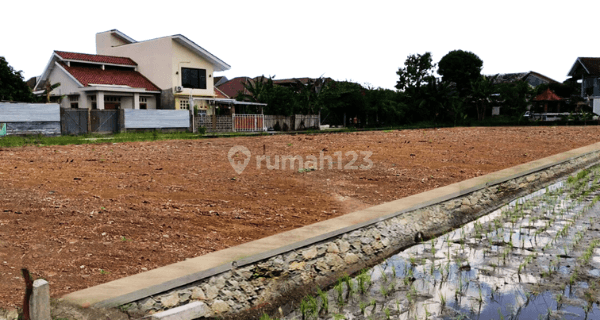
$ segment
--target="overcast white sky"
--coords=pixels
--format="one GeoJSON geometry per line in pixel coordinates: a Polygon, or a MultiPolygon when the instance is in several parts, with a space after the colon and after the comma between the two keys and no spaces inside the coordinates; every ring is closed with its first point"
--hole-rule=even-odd
{"type": "Polygon", "coordinates": [[[217,74],[231,78],[241,76],[274,75],[278,78],[327,76],[337,80],[350,80],[375,87],[393,88],[397,79],[396,72],[410,54],[431,52],[435,64],[448,52],[457,49],[471,51],[483,59],[483,74],[535,71],[562,82],[578,56],[600,57],[599,24],[595,16],[600,10],[600,1],[511,1],[463,1],[455,0],[433,1],[309,1],[199,1],[176,0],[172,1],[35,1],[2,1],[0,25],[0,52],[15,69],[22,70],[25,79],[41,74],[54,49],[95,54],[95,33],[116,28],[138,41],[175,34],[184,35],[232,66],[229,71],[217,74]]]}

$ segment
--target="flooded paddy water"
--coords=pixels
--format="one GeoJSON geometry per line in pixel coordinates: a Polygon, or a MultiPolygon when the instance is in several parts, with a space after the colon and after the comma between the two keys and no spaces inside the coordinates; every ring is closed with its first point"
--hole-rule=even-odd
{"type": "Polygon", "coordinates": [[[351,277],[347,276],[340,278],[335,286],[314,296],[308,296],[284,319],[600,319],[600,207],[599,168],[580,171],[577,175],[517,200],[489,214],[437,238],[428,240],[404,250],[380,264],[351,277]]]}

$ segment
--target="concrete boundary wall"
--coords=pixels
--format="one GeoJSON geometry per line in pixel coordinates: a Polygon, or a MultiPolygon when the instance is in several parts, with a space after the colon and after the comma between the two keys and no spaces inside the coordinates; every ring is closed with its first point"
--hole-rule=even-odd
{"type": "Polygon", "coordinates": [[[124,129],[152,129],[175,128],[190,128],[190,112],[187,110],[170,110],[148,109],[144,110],[140,109],[122,109],[124,113],[124,129]]]}
{"type": "Polygon", "coordinates": [[[41,134],[48,135],[58,135],[61,133],[60,120],[60,108],[59,104],[53,103],[0,103],[0,123],[6,123],[6,133],[9,135],[41,134]]]}
{"type": "Polygon", "coordinates": [[[120,307],[133,316],[149,315],[197,301],[202,304],[199,309],[204,310],[200,317],[239,315],[252,309],[273,306],[280,302],[300,298],[305,289],[329,285],[344,273],[351,273],[376,264],[381,260],[415,243],[421,234],[425,239],[439,235],[490,212],[516,198],[555,182],[580,169],[600,162],[600,143],[588,146],[411,196],[261,239],[72,293],[64,296],[62,300],[85,306],[120,307]]]}

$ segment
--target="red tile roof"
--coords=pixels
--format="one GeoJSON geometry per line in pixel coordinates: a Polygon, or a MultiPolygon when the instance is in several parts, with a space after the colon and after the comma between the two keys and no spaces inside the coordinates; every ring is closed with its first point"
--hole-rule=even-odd
{"type": "Polygon", "coordinates": [[[238,77],[233,79],[232,79],[218,86],[219,91],[220,90],[228,96],[232,98],[235,98],[238,94],[240,92],[244,92],[245,90],[244,84],[251,79],[247,77],[238,77]]]}
{"type": "Polygon", "coordinates": [[[68,52],[58,51],[54,52],[63,59],[70,60],[75,60],[87,62],[103,63],[112,64],[124,65],[137,66],[137,64],[131,59],[127,57],[123,57],[100,55],[88,54],[68,52]]]}
{"type": "Polygon", "coordinates": [[[158,87],[140,73],[131,69],[132,70],[114,70],[110,69],[106,70],[96,67],[68,66],[61,62],[61,66],[82,84],[85,86],[90,86],[90,84],[121,85],[128,86],[134,88],[143,88],[149,91],[161,91],[158,87]]]}
{"type": "Polygon", "coordinates": [[[548,88],[548,89],[534,98],[535,101],[559,101],[563,100],[563,99],[556,95],[552,90],[548,88]]]}
{"type": "Polygon", "coordinates": [[[220,88],[215,87],[214,90],[216,98],[222,98],[229,99],[230,97],[228,96],[219,89],[220,88]]]}

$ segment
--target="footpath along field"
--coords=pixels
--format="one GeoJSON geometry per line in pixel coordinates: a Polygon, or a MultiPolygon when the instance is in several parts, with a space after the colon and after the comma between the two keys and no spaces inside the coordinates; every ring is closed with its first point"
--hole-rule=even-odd
{"type": "Polygon", "coordinates": [[[50,282],[53,297],[126,276],[327,219],[374,205],[404,197],[600,141],[600,127],[589,127],[464,128],[302,135],[288,135],[87,145],[11,148],[0,149],[0,300],[0,308],[11,308],[21,304],[24,283],[18,269],[28,267],[35,278],[42,277],[50,282]],[[259,170],[256,165],[256,156],[283,156],[320,157],[321,153],[333,157],[333,169],[317,166],[316,170],[267,170],[264,160],[259,170]],[[228,161],[228,151],[235,145],[244,146],[252,153],[251,160],[241,174],[236,173],[228,161]],[[356,166],[368,164],[360,152],[371,152],[372,169],[367,170],[339,170],[338,161],[345,167],[352,158],[350,151],[357,152],[356,166]]]}

